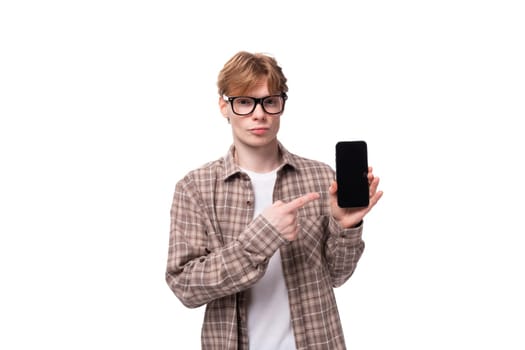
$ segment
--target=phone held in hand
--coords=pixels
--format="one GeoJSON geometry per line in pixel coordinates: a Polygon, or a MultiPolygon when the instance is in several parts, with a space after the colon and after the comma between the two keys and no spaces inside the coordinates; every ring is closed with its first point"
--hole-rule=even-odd
{"type": "Polygon", "coordinates": [[[367,207],[369,204],[369,185],[367,176],[368,174],[368,162],[367,145],[365,141],[360,140],[358,141],[341,141],[336,143],[336,170],[337,192],[337,200],[340,208],[367,207]]]}

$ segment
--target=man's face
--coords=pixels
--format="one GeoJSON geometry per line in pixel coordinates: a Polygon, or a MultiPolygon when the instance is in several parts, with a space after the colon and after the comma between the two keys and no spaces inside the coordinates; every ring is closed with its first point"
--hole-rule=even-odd
{"type": "MultiPolygon", "coordinates": [[[[242,116],[237,115],[233,112],[231,104],[221,97],[219,101],[221,112],[225,118],[229,119],[232,129],[234,142],[237,146],[260,147],[264,147],[277,142],[277,135],[280,125],[280,114],[275,115],[266,113],[262,108],[261,104],[257,104],[254,111],[248,115],[242,116]]],[[[262,98],[270,95],[267,86],[266,80],[264,80],[242,95],[257,98],[262,98]]]]}

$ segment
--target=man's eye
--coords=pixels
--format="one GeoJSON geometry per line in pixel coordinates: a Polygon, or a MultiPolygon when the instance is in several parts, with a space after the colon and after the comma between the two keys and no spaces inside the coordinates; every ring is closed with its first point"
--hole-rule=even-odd
{"type": "Polygon", "coordinates": [[[236,100],[237,104],[242,105],[250,105],[254,102],[252,100],[248,99],[238,99],[236,100]]]}

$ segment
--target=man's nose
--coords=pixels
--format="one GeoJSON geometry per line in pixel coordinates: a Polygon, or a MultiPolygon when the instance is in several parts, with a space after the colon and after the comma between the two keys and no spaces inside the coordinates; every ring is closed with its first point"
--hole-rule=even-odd
{"type": "Polygon", "coordinates": [[[257,103],[253,112],[252,113],[252,117],[255,118],[262,118],[266,117],[266,114],[262,107],[262,105],[261,103],[257,103]]]}

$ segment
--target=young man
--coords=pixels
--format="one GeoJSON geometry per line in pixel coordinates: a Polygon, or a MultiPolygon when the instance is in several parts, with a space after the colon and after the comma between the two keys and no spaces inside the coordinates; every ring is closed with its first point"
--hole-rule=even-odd
{"type": "Polygon", "coordinates": [[[337,186],[333,170],[326,164],[300,157],[287,151],[277,138],[288,90],[284,74],[274,58],[258,53],[239,52],[225,64],[218,77],[219,109],[232,127],[233,144],[225,156],[188,173],[176,186],[171,213],[171,224],[166,279],[169,286],[184,305],[192,308],[207,304],[202,330],[202,349],[272,349],[346,349],[333,288],[341,285],[351,276],[364,249],[362,238],[363,218],[383,195],[377,189],[379,180],[369,169],[370,204],[367,208],[343,209],[337,206],[337,186]]]}

